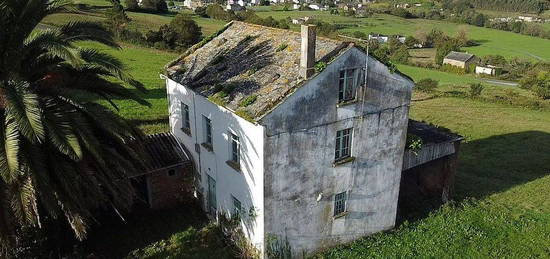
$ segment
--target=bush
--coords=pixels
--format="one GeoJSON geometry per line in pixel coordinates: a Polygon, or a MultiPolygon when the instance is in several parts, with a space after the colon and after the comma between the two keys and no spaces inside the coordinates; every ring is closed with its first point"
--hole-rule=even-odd
{"type": "Polygon", "coordinates": [[[354,31],[352,35],[353,37],[361,39],[366,39],[368,38],[366,34],[364,32],[358,31],[354,31]]]}
{"type": "Polygon", "coordinates": [[[470,89],[469,91],[470,97],[475,98],[480,96],[484,88],[484,86],[480,83],[472,83],[469,85],[470,89]]]}
{"type": "Polygon", "coordinates": [[[541,71],[537,73],[530,73],[525,76],[520,81],[520,87],[525,89],[529,89],[535,93],[539,97],[543,99],[550,99],[550,71],[541,71]]]}
{"type": "Polygon", "coordinates": [[[139,9],[139,5],[137,1],[138,0],[125,0],[124,2],[126,6],[127,9],[130,10],[137,10],[139,9]]]}
{"type": "Polygon", "coordinates": [[[415,85],[417,90],[424,92],[433,92],[438,86],[438,81],[429,78],[425,78],[420,80],[415,85]]]}
{"type": "Polygon", "coordinates": [[[164,13],[168,12],[168,7],[165,1],[166,0],[142,0],[141,4],[143,8],[149,11],[157,12],[160,13],[164,13]]]}
{"type": "Polygon", "coordinates": [[[409,59],[410,55],[406,46],[405,45],[401,45],[401,46],[394,50],[391,56],[391,60],[398,63],[407,64],[409,59]]]}
{"type": "Polygon", "coordinates": [[[207,8],[203,6],[199,7],[197,7],[194,12],[196,12],[194,13],[201,17],[208,18],[209,16],[207,14],[206,10],[207,8]]]}

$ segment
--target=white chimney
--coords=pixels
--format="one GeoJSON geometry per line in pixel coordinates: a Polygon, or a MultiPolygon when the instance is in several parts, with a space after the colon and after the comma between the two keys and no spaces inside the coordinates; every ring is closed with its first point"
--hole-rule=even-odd
{"type": "Polygon", "coordinates": [[[315,71],[314,67],[315,63],[315,56],[316,34],[316,25],[301,25],[301,51],[300,68],[299,72],[301,77],[306,79],[313,75],[315,71]]]}

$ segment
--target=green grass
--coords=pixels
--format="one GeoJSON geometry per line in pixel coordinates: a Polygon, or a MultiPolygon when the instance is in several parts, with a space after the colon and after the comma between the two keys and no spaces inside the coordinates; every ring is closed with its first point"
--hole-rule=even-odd
{"type": "MultiPolygon", "coordinates": [[[[276,19],[282,19],[287,17],[296,18],[305,16],[309,16],[327,22],[338,23],[346,26],[340,31],[343,33],[351,33],[355,31],[361,31],[365,33],[375,32],[379,33],[388,34],[415,35],[416,32],[423,31],[427,32],[433,28],[437,28],[451,35],[455,35],[459,28],[463,28],[467,30],[470,38],[480,43],[480,46],[464,48],[464,50],[481,56],[492,54],[499,54],[508,58],[517,56],[534,60],[539,59],[550,60],[550,40],[534,37],[522,35],[515,33],[480,27],[451,23],[444,21],[437,21],[421,19],[405,19],[394,16],[382,14],[377,14],[370,18],[360,18],[346,17],[335,15],[331,15],[327,12],[311,11],[274,11],[270,12],[258,12],[258,15],[262,17],[272,16],[276,19]]],[[[292,28],[298,30],[298,26],[293,25],[292,28]]]]}
{"type": "Polygon", "coordinates": [[[418,221],[404,224],[390,232],[377,234],[338,248],[329,250],[317,256],[321,258],[408,258],[412,257],[445,258],[497,258],[501,257],[516,258],[535,257],[550,258],[550,193],[550,112],[542,112],[460,98],[438,98],[414,103],[411,109],[411,117],[446,127],[466,137],[466,141],[461,146],[458,171],[456,177],[456,197],[460,202],[445,207],[418,221]],[[462,200],[467,197],[474,197],[476,201],[462,200]]]}
{"type": "Polygon", "coordinates": [[[137,80],[144,84],[148,91],[141,96],[151,103],[151,108],[140,105],[132,101],[124,100],[115,100],[120,109],[120,115],[135,122],[147,133],[155,133],[168,131],[168,121],[167,117],[168,113],[165,85],[164,80],[160,79],[159,75],[166,64],[177,57],[176,53],[165,52],[149,48],[139,47],[128,44],[122,44],[122,50],[117,50],[97,44],[89,43],[83,43],[82,46],[87,47],[92,47],[112,55],[120,59],[126,64],[129,71],[134,77],[137,80]]]}

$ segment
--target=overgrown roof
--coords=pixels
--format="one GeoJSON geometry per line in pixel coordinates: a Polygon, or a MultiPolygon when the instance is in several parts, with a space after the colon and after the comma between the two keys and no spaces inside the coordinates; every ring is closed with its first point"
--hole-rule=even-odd
{"type": "MultiPolygon", "coordinates": [[[[275,106],[305,81],[299,75],[301,36],[298,32],[233,21],[212,38],[197,45],[174,62],[167,65],[166,69],[169,77],[176,81],[193,89],[218,104],[227,107],[246,119],[255,121],[275,106]]],[[[316,44],[316,61],[330,62],[334,57],[342,53],[354,44],[321,37],[317,37],[316,44]]]]}
{"type": "Polygon", "coordinates": [[[473,54],[461,52],[452,51],[444,58],[459,61],[466,62],[475,56],[473,54]]]}
{"type": "Polygon", "coordinates": [[[423,143],[427,144],[428,143],[435,143],[435,144],[448,142],[452,142],[459,141],[463,139],[463,137],[459,135],[452,132],[448,129],[436,126],[415,120],[409,119],[408,125],[408,129],[407,133],[417,136],[422,139],[423,143]]]}

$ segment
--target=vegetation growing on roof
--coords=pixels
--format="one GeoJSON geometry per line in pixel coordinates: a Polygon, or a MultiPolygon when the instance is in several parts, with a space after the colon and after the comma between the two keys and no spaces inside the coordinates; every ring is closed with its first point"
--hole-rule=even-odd
{"type": "Polygon", "coordinates": [[[248,111],[243,108],[239,108],[235,113],[237,115],[250,122],[255,123],[254,116],[248,111]]]}
{"type": "Polygon", "coordinates": [[[254,103],[257,99],[257,95],[250,95],[242,100],[239,104],[240,107],[246,107],[254,103]]]}
{"type": "Polygon", "coordinates": [[[287,43],[283,43],[281,44],[277,47],[276,52],[279,52],[285,50],[288,46],[288,44],[287,43]]]}
{"type": "Polygon", "coordinates": [[[406,149],[408,149],[412,151],[415,155],[418,155],[418,151],[419,151],[422,149],[423,141],[420,137],[412,134],[407,134],[406,143],[406,149]]]}
{"type": "Polygon", "coordinates": [[[317,62],[314,67],[315,67],[315,71],[318,73],[322,71],[327,67],[327,63],[326,63],[322,61],[318,62],[317,62]]]}

